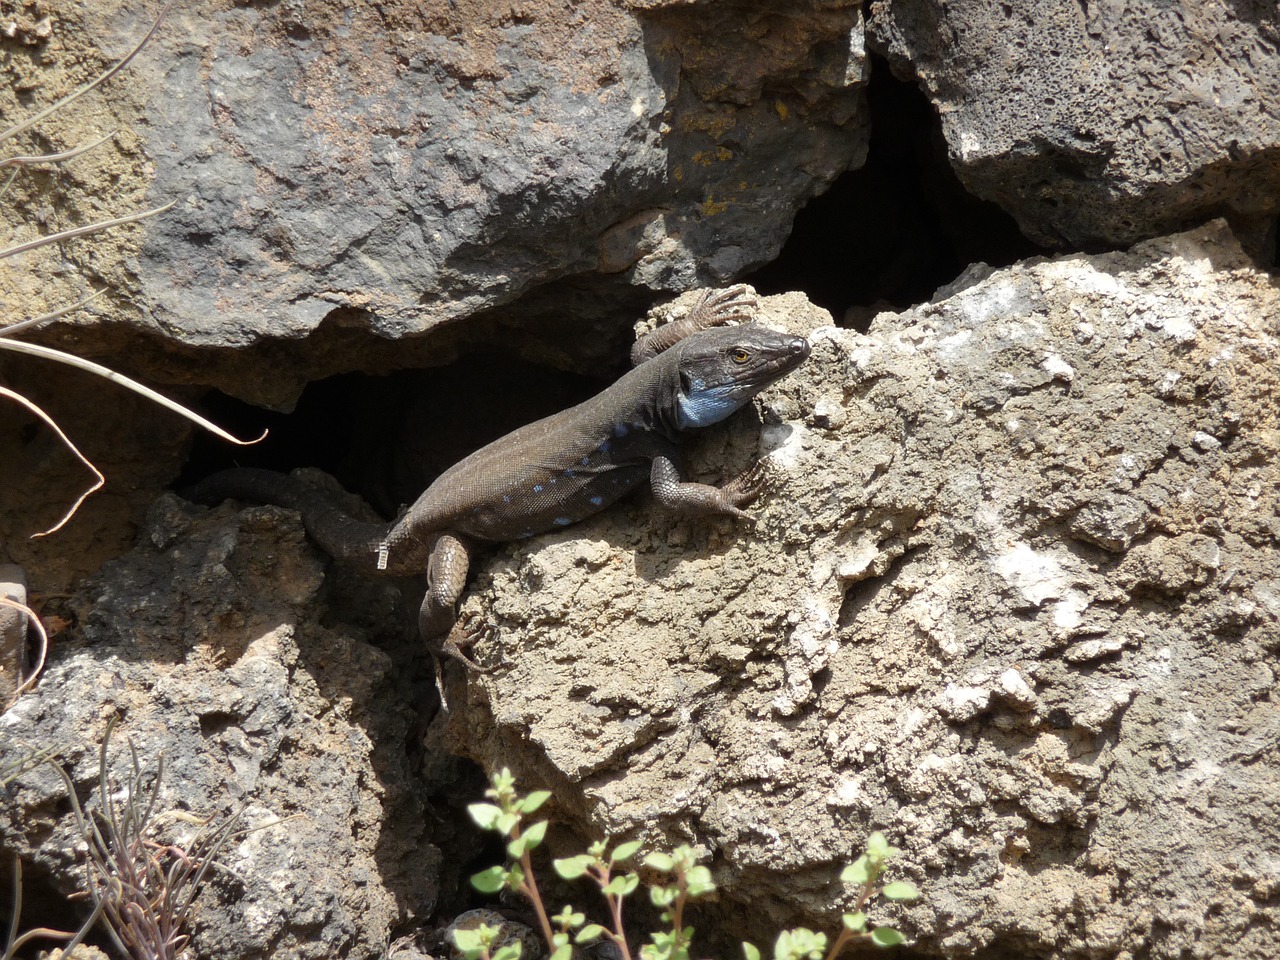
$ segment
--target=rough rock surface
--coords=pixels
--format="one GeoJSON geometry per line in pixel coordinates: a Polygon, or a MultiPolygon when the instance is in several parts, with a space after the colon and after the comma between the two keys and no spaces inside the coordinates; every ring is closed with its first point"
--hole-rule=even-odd
{"type": "MultiPolygon", "coordinates": [[[[98,751],[109,717],[120,719],[110,750],[113,796],[128,777],[130,743],[150,779],[162,754],[165,763],[158,809],[165,827],[156,838],[187,846],[199,829],[191,818],[222,818],[238,810],[252,832],[221,852],[217,870],[195,904],[194,949],[200,958],[383,957],[395,928],[423,919],[435,908],[441,865],[423,817],[422,787],[403,750],[413,720],[393,656],[370,645],[362,628],[323,623],[323,566],[291,516],[267,507],[236,514],[228,508],[192,519],[195,509],[168,495],[153,508],[142,542],[131,554],[109,565],[70,602],[82,623],[72,642],[61,642],[39,686],[0,716],[0,770],[42,748],[53,748],[88,810],[97,809],[98,751]]],[[[49,875],[64,895],[83,888],[84,868],[62,780],[46,765],[19,775],[0,796],[0,850],[5,872],[14,853],[25,859],[27,878],[49,875]]]]}
{"type": "MultiPolygon", "coordinates": [[[[866,135],[861,106],[865,65],[860,8],[853,1],[796,3],[784,14],[752,1],[700,6],[591,2],[382,3],[204,0],[176,6],[140,62],[112,83],[111,96],[72,108],[41,130],[58,148],[85,141],[90,130],[123,129],[68,186],[92,186],[92,205],[72,189],[51,211],[47,181],[21,194],[8,214],[26,232],[84,222],[91,212],[175,201],[173,210],[115,237],[69,246],[62,256],[30,256],[18,285],[32,306],[76,300],[93,277],[106,278],[119,302],[99,309],[102,322],[79,332],[97,350],[115,323],[171,341],[168,355],[147,358],[154,376],[175,377],[175,346],[214,348],[185,376],[264,401],[286,404],[307,379],[352,367],[352,341],[397,340],[502,305],[558,278],[587,275],[595,280],[577,286],[578,311],[617,333],[619,290],[679,290],[732,277],[777,255],[798,206],[863,157],[866,135]],[[321,333],[305,351],[227,355],[225,349],[265,340],[293,340],[321,333]]],[[[128,49],[145,30],[149,12],[126,0],[44,0],[48,29],[6,41],[20,79],[0,103],[3,112],[50,100],[128,49]]],[[[369,348],[361,361],[405,364],[409,353],[369,348]]],[[[579,336],[579,363],[599,358],[604,338],[579,336]]],[[[561,312],[562,296],[542,309],[561,312]]]]}
{"type": "MultiPolygon", "coordinates": [[[[918,310],[880,316],[867,337],[835,329],[798,294],[768,300],[765,319],[814,337],[812,360],[763,397],[763,425],[749,414],[710,434],[689,457],[695,470],[728,476],[763,448],[773,450],[775,483],[753,530],[728,521],[673,521],[641,498],[573,529],[502,550],[481,563],[466,603],[498,628],[480,655],[499,667],[491,676],[451,674],[453,715],[432,727],[428,743],[516,769],[526,786],[549,786],[569,835],[639,835],[656,844],[695,842],[708,852],[724,896],[694,919],[703,935],[769,937],[783,923],[830,924],[842,897],[835,876],[870,828],[884,828],[906,852],[900,870],[926,892],[897,919],[923,955],[1009,957],[1272,957],[1280,950],[1276,913],[1280,780],[1274,662],[1280,639],[1277,368],[1276,281],[1252,267],[1219,223],[1112,255],[1027,262],[1005,271],[976,270],[918,310]]],[[[411,699],[427,687],[419,652],[383,654],[365,642],[397,622],[394,585],[366,587],[337,567],[327,578],[292,514],[270,508],[200,512],[164,497],[149,515],[141,544],[67,602],[82,630],[59,645],[41,685],[0,718],[0,766],[38,745],[55,745],[90,803],[98,744],[109,715],[123,716],[112,767],[120,776],[126,735],[146,761],[167,754],[164,803],[208,816],[246,805],[253,824],[301,811],[305,817],[255,834],[229,854],[237,880],[212,885],[200,901],[195,941],[202,957],[371,956],[430,911],[440,868],[405,745],[411,699]]],[[[4,853],[18,852],[67,893],[80,883],[71,824],[58,781],[42,769],[15,780],[0,810],[4,853]]]]}
{"type": "Polygon", "coordinates": [[[1032,240],[1058,247],[1123,244],[1226,214],[1259,235],[1271,231],[1280,206],[1280,14],[1267,0],[1095,2],[1064,0],[992,3],[973,0],[878,0],[870,5],[867,30],[872,49],[889,57],[897,72],[918,82],[937,106],[956,171],[969,190],[1006,208],[1032,240]]]}
{"type": "Polygon", "coordinates": [[[1280,777],[1274,660],[1280,645],[1280,537],[1277,282],[1252,267],[1221,222],[1198,231],[1143,243],[1126,253],[1027,262],[956,287],[916,310],[879,316],[867,337],[831,327],[799,294],[770,299],[766,319],[813,335],[814,358],[764,397],[764,425],[747,417],[709,439],[701,454],[729,474],[752,456],[757,439],[772,453],[777,484],[753,530],[726,521],[676,522],[642,502],[500,552],[481,574],[464,607],[491,618],[498,636],[482,653],[496,672],[454,679],[452,719],[433,728],[437,742],[556,790],[557,811],[583,835],[639,836],[660,845],[694,841],[711,854],[722,893],[717,919],[758,938],[795,921],[835,923],[839,866],[875,827],[908,851],[902,869],[926,894],[900,918],[923,955],[1049,957],[1259,957],[1280,955],[1280,777]]]}

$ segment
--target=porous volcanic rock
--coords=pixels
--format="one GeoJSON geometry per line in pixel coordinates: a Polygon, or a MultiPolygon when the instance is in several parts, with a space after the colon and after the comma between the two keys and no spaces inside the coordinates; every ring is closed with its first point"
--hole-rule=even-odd
{"type": "Polygon", "coordinates": [[[867,35],[874,50],[887,56],[897,72],[917,82],[935,103],[957,175],[971,191],[1006,208],[1032,240],[1058,248],[1123,245],[1220,216],[1231,217],[1256,249],[1274,250],[1274,223],[1280,208],[1280,15],[1266,0],[1094,2],[1061,0],[991,3],[971,0],[879,0],[870,4],[867,35]]]}
{"type": "Polygon", "coordinates": [[[494,672],[453,678],[453,714],[435,728],[437,740],[490,766],[510,765],[528,786],[553,786],[559,816],[582,836],[639,837],[658,847],[693,841],[710,857],[722,897],[709,911],[723,929],[761,938],[795,922],[838,926],[839,870],[874,828],[907,851],[899,869],[925,892],[897,918],[924,955],[1050,957],[1258,957],[1278,955],[1276,862],[1280,862],[1280,727],[1274,663],[1280,644],[1280,541],[1278,284],[1252,266],[1222,222],[1112,254],[1029,261],[942,292],[933,303],[878,317],[865,337],[834,327],[799,294],[767,299],[764,320],[812,336],[812,360],[762,397],[761,413],[712,434],[692,461],[728,476],[761,449],[769,454],[775,481],[753,528],[727,520],[675,521],[644,501],[503,550],[483,568],[463,607],[492,621],[497,636],[480,654],[494,672]]]}

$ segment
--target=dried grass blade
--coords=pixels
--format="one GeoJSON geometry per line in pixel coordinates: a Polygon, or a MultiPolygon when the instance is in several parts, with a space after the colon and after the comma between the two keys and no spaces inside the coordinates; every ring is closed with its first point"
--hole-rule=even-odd
{"type": "Polygon", "coordinates": [[[64,444],[96,477],[96,482],[84,492],[80,496],[57,524],[47,530],[31,535],[35,537],[42,537],[54,533],[68,522],[88,496],[101,489],[105,482],[105,477],[92,462],[87,459],[50,416],[30,400],[0,385],[0,396],[8,397],[32,412],[51,428],[64,444]]]}
{"type": "Polygon", "coordinates": [[[0,133],[0,143],[25,131],[50,115],[65,107],[102,84],[127,66],[155,34],[173,4],[174,0],[168,0],[158,15],[147,33],[126,56],[94,79],[70,94],[18,124],[0,133]]]}
{"type": "Polygon", "coordinates": [[[234,444],[245,446],[254,444],[262,440],[267,434],[265,430],[261,436],[251,440],[240,440],[211,422],[178,403],[135,381],[104,366],[52,348],[0,338],[0,350],[10,350],[51,359],[95,374],[123,386],[192,421],[223,439],[234,444]]]}

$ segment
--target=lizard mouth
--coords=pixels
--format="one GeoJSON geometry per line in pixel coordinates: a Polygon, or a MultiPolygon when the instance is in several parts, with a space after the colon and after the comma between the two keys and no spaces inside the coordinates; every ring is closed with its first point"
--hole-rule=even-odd
{"type": "Polygon", "coordinates": [[[796,368],[810,356],[812,349],[810,342],[805,337],[793,337],[779,347],[777,353],[766,360],[762,366],[762,371],[766,376],[775,377],[783,375],[796,368]]]}

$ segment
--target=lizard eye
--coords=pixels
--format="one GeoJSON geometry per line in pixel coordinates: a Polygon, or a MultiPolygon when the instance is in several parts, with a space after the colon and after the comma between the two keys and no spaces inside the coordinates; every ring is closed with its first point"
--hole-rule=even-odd
{"type": "Polygon", "coordinates": [[[744,364],[750,359],[750,355],[748,351],[742,348],[736,348],[731,354],[731,359],[738,364],[744,364]]]}

